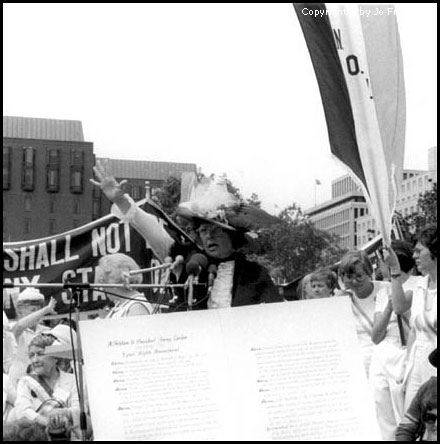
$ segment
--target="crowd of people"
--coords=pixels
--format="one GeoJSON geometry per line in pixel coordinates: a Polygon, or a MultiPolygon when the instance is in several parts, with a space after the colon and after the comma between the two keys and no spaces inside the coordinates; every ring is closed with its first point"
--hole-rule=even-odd
{"type": "MultiPolygon", "coordinates": [[[[316,270],[305,276],[298,288],[299,299],[310,299],[349,296],[363,363],[374,397],[379,426],[384,440],[436,440],[437,414],[436,352],[437,340],[437,227],[429,226],[420,232],[416,247],[399,240],[383,250],[382,275],[389,279],[375,280],[373,264],[367,254],[362,251],[349,252],[342,257],[337,269],[327,268],[316,270]]],[[[183,259],[171,269],[175,283],[186,283],[196,267],[199,281],[207,283],[205,294],[197,295],[191,309],[213,309],[284,301],[266,270],[260,265],[247,259],[240,251],[252,229],[259,223],[270,223],[270,217],[261,210],[243,208],[221,184],[208,184],[179,206],[178,213],[191,228],[195,244],[186,251],[180,250],[156,217],[143,211],[123,192],[123,182],[119,183],[100,165],[96,165],[94,182],[115,205],[113,210],[122,220],[127,221],[141,233],[161,262],[182,253],[183,259]],[[206,258],[206,264],[190,261],[199,254],[206,258]]],[[[22,291],[16,302],[17,319],[12,322],[3,313],[3,440],[93,440],[85,390],[82,412],[75,370],[76,335],[74,329],[63,323],[50,327],[43,322],[46,315],[55,313],[56,303],[52,298],[45,306],[44,297],[38,290],[29,288],[22,291]]],[[[154,314],[156,308],[131,286],[142,281],[138,265],[130,257],[117,253],[101,258],[95,277],[96,283],[116,285],[108,292],[114,306],[106,315],[107,319],[154,314]]],[[[184,290],[175,297],[185,299],[184,290]]]]}

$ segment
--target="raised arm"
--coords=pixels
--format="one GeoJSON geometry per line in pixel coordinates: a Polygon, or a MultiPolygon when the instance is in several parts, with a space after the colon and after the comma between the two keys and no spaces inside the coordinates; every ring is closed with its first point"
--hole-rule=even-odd
{"type": "Polygon", "coordinates": [[[389,300],[383,311],[376,311],[374,315],[374,323],[372,331],[372,340],[374,344],[378,344],[386,337],[388,325],[390,320],[393,313],[393,308],[391,299],[389,300]]]}
{"type": "Polygon", "coordinates": [[[102,163],[98,161],[96,165],[93,169],[96,177],[99,180],[90,179],[90,182],[96,186],[100,187],[103,192],[109,200],[117,206],[124,215],[129,211],[131,205],[129,200],[124,191],[124,186],[127,182],[125,179],[118,183],[116,179],[108,172],[102,163]]]}
{"type": "Polygon", "coordinates": [[[44,316],[53,314],[56,315],[57,313],[55,310],[56,303],[57,303],[55,299],[51,297],[50,301],[46,306],[39,310],[26,316],[15,323],[11,330],[17,340],[20,337],[24,330],[31,328],[35,326],[40,323],[44,316]]]}
{"type": "Polygon", "coordinates": [[[124,191],[124,186],[127,181],[123,179],[120,183],[112,176],[99,161],[94,169],[97,180],[90,179],[91,183],[100,188],[109,200],[115,204],[119,211],[111,211],[124,222],[127,222],[141,234],[143,238],[147,241],[148,245],[153,251],[157,258],[163,262],[165,258],[169,253],[174,241],[161,224],[157,217],[147,213],[135,204],[124,191]]]}
{"type": "Polygon", "coordinates": [[[393,308],[396,314],[403,314],[411,308],[412,298],[412,291],[405,292],[400,278],[402,272],[400,266],[397,255],[392,248],[386,247],[384,250],[384,261],[388,266],[390,270],[391,284],[391,296],[393,308]]]}

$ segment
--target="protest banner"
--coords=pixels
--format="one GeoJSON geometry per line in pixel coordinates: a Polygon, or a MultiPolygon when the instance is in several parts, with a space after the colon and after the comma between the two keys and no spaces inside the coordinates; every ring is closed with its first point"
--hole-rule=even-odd
{"type": "MultiPolygon", "coordinates": [[[[101,257],[108,254],[123,253],[133,258],[142,269],[154,266],[160,263],[142,237],[127,223],[122,223],[116,216],[109,214],[95,221],[70,231],[45,238],[20,242],[3,243],[3,284],[62,284],[67,283],[95,283],[95,269],[101,257]]],[[[183,244],[193,242],[154,202],[144,200],[138,203],[144,210],[156,216],[176,242],[183,244]]],[[[81,293],[80,304],[81,310],[93,310],[105,306],[106,298],[103,292],[85,288],[81,293]]],[[[53,296],[57,301],[56,311],[61,314],[69,311],[70,295],[68,291],[60,288],[41,288],[41,292],[48,298],[53,296]]],[[[18,288],[3,288],[3,307],[9,318],[15,317],[14,302],[19,292],[18,288]]],[[[143,283],[159,283],[162,275],[159,271],[153,274],[145,273],[143,283]]],[[[154,298],[154,289],[146,293],[148,299],[154,298]]]]}

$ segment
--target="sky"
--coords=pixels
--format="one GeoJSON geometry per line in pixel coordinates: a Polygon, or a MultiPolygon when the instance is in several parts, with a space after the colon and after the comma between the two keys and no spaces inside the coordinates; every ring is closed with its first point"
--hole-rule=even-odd
{"type": "MultiPolygon", "coordinates": [[[[96,157],[194,163],[206,174],[226,174],[246,198],[256,192],[268,212],[275,213],[295,202],[304,210],[331,198],[331,181],[347,172],[331,155],[324,115],[316,79],[302,32],[292,4],[169,4],[3,3],[3,115],[74,120],[81,120],[86,141],[93,142],[96,157]]],[[[405,168],[427,169],[427,149],[437,144],[437,4],[402,4],[396,3],[396,8],[404,65],[407,110],[405,168]]]]}

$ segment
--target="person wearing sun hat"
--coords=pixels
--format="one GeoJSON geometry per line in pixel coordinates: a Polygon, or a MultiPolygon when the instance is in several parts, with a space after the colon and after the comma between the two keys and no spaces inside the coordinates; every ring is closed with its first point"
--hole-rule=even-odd
{"type": "MultiPolygon", "coordinates": [[[[197,242],[200,246],[200,251],[207,256],[208,268],[213,266],[217,274],[208,294],[198,298],[197,308],[220,308],[283,301],[267,271],[257,263],[248,261],[239,251],[253,230],[261,226],[267,226],[277,221],[274,217],[260,209],[244,204],[228,191],[225,182],[208,179],[203,182],[195,184],[186,201],[181,202],[176,212],[179,216],[190,221],[197,234],[197,242]]],[[[154,215],[148,214],[138,207],[133,202],[123,191],[124,180],[119,183],[107,172],[102,164],[98,163],[93,170],[98,180],[90,180],[94,184],[100,187],[109,200],[115,204],[118,210],[116,215],[133,226],[146,240],[157,257],[162,261],[174,251],[175,243],[154,215]]],[[[178,277],[178,282],[183,282],[186,278],[184,268],[178,277]]],[[[207,278],[208,272],[200,274],[200,282],[207,278]]]]}
{"type": "Polygon", "coordinates": [[[69,352],[72,357],[72,338],[75,345],[77,343],[76,333],[66,325],[60,324],[55,327],[34,337],[29,344],[28,351],[31,362],[31,370],[29,374],[20,378],[17,388],[17,396],[15,404],[15,413],[18,418],[24,418],[47,428],[49,435],[65,438],[60,440],[81,440],[80,419],[80,406],[75,374],[64,371],[61,365],[69,352]]]}
{"type": "Polygon", "coordinates": [[[11,326],[11,331],[15,336],[17,343],[17,354],[10,367],[9,374],[11,384],[16,387],[19,378],[25,375],[30,362],[28,355],[28,346],[31,340],[38,334],[49,329],[40,323],[44,316],[52,314],[56,314],[55,309],[56,301],[52,297],[46,306],[44,295],[36,288],[29,287],[23,290],[19,295],[17,299],[15,308],[19,319],[11,326]]]}

